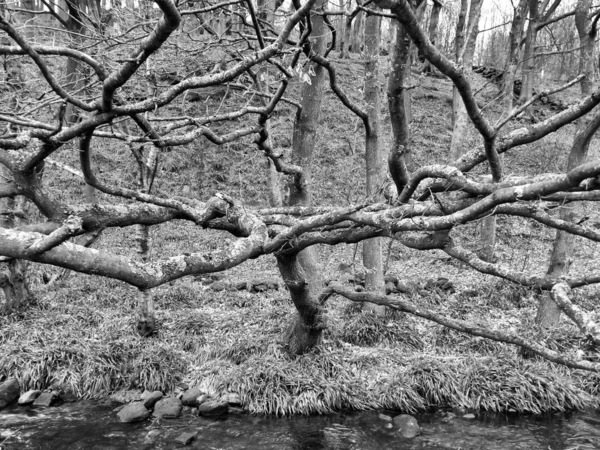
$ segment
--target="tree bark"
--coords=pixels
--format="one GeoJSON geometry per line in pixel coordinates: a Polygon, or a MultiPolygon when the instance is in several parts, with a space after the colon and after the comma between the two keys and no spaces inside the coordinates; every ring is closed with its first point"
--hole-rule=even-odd
{"type": "MultiPolygon", "coordinates": [[[[373,199],[381,189],[383,179],[382,154],[380,140],[380,107],[379,55],[381,36],[381,16],[371,15],[366,18],[365,33],[365,51],[367,60],[365,66],[365,78],[364,97],[371,131],[366,133],[366,194],[369,199],[373,199]]],[[[384,292],[384,287],[382,253],[381,246],[381,238],[374,238],[364,241],[363,246],[363,264],[366,270],[365,287],[367,291],[384,292]]],[[[362,309],[383,316],[386,307],[365,302],[362,309]]]]}
{"type": "MultiPolygon", "coordinates": [[[[278,266],[282,277],[289,289],[292,300],[298,313],[292,320],[283,336],[284,344],[290,354],[303,354],[317,344],[325,325],[322,308],[317,300],[317,296],[323,284],[321,273],[317,260],[317,255],[314,246],[292,255],[277,254],[278,266]]],[[[320,119],[322,94],[325,78],[325,70],[315,63],[310,63],[307,72],[315,71],[310,84],[304,82],[302,90],[302,107],[297,114],[293,132],[292,163],[303,168],[303,177],[293,177],[289,185],[289,206],[299,205],[306,206],[311,204],[310,185],[311,165],[315,146],[317,129],[320,119]]],[[[311,15],[313,29],[311,42],[313,51],[322,55],[326,49],[327,37],[323,16],[315,13],[324,11],[326,7],[326,0],[318,0],[311,15]]]]}
{"type": "MultiPolygon", "coordinates": [[[[31,304],[34,298],[30,290],[27,274],[28,262],[23,260],[14,259],[6,263],[0,263],[0,288],[4,292],[5,304],[4,310],[8,313],[19,311],[31,304]]],[[[0,228],[13,228],[15,225],[14,215],[16,206],[16,201],[14,197],[9,197],[5,198],[0,198],[0,228]]],[[[10,179],[10,174],[0,164],[0,179],[10,179]]]]}
{"type": "Polygon", "coordinates": [[[519,101],[520,103],[524,103],[529,100],[532,96],[535,65],[534,55],[535,53],[535,46],[537,38],[537,25],[539,21],[539,5],[537,0],[529,0],[528,4],[529,10],[529,21],[525,39],[523,56],[522,77],[521,91],[519,101]]]}
{"type": "Polygon", "coordinates": [[[410,93],[407,86],[410,75],[410,55],[411,41],[404,27],[398,24],[388,85],[388,103],[393,135],[393,140],[388,159],[388,166],[390,174],[395,184],[398,193],[402,192],[409,179],[409,167],[412,163],[410,143],[410,93]]]}

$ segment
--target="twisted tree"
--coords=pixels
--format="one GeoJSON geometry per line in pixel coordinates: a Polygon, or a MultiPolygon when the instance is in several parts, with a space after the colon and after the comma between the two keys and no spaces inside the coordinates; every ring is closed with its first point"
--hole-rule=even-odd
{"type": "MultiPolygon", "coordinates": [[[[489,215],[518,216],[596,242],[600,241],[598,229],[553,213],[557,206],[574,201],[599,201],[600,160],[571,165],[568,171],[531,177],[507,177],[499,154],[518,150],[595,111],[600,101],[600,90],[592,91],[577,103],[537,123],[510,129],[505,126],[523,109],[514,109],[494,125],[477,103],[466,69],[451,61],[432,44],[419,22],[409,0],[374,0],[374,4],[395,17],[423,56],[454,84],[482,142],[449,165],[425,165],[393,175],[397,193],[388,204],[370,200],[348,206],[295,204],[263,209],[250,207],[230,194],[215,191],[206,202],[149,187],[163,174],[155,172],[155,160],[161,153],[176,152],[190,144],[209,141],[218,146],[253,136],[253,148],[302,191],[310,179],[301,159],[289,161],[270,141],[268,119],[285,104],[303,107],[286,93],[291,79],[313,82],[309,61],[322,67],[329,77],[329,87],[342,106],[360,119],[368,136],[372,132],[370,118],[361,103],[352,99],[340,84],[327,48],[311,40],[314,30],[323,30],[310,14],[317,0],[307,0],[273,27],[261,22],[250,2],[181,2],[155,0],[156,9],[120,9],[116,27],[106,31],[93,25],[93,13],[81,5],[80,21],[87,31],[69,47],[71,29],[58,32],[53,45],[44,42],[41,28],[30,39],[9,19],[10,7],[1,12],[0,27],[11,43],[0,46],[0,55],[26,62],[31,73],[25,89],[20,90],[14,107],[3,107],[0,116],[5,131],[0,139],[0,163],[9,175],[0,181],[0,198],[25,198],[38,209],[40,219],[0,227],[0,253],[3,263],[22,259],[123,281],[145,291],[185,276],[222,272],[252,259],[274,254],[299,314],[286,335],[291,351],[303,352],[315,345],[326,326],[324,304],[333,293],[355,301],[385,305],[467,333],[520,346],[553,361],[576,368],[597,371],[598,364],[577,356],[560,354],[538,342],[486,325],[467,323],[417,306],[405,298],[374,293],[357,293],[337,283],[316,290],[314,269],[302,262],[304,251],[318,244],[354,243],[378,237],[392,238],[407,247],[425,251],[438,249],[474,270],[547,292],[588,337],[597,340],[594,318],[576,306],[569,297],[570,290],[600,282],[600,274],[594,272],[560,276],[523,273],[501,261],[488,263],[463,246],[453,237],[462,227],[489,215]],[[73,242],[74,236],[119,227],[150,226],[177,220],[196,227],[227,231],[232,238],[218,251],[190,252],[185,247],[177,256],[137,259],[109,248],[93,249],[73,242]],[[98,204],[88,203],[76,192],[68,197],[39,175],[44,165],[71,171],[99,192],[98,204]],[[194,34],[198,15],[234,4],[242,31],[194,34]],[[135,162],[145,183],[101,170],[111,157],[132,144],[138,153],[135,162]],[[191,98],[201,100],[209,96],[220,96],[216,108],[182,113],[181,102],[191,98]],[[85,89],[78,89],[64,73],[64,60],[76,60],[86,78],[85,89]],[[144,71],[145,63],[167,57],[172,71],[144,71]],[[229,92],[239,90],[252,94],[244,104],[230,102],[229,92]],[[262,69],[271,82],[259,92],[253,80],[262,69]],[[492,176],[468,174],[473,168],[487,163],[492,176]],[[215,60],[203,65],[201,56],[216,52],[215,60]],[[100,146],[108,157],[91,161],[100,146]],[[223,131],[220,125],[237,121],[236,129],[223,131]],[[76,121],[66,119],[65,110],[76,111],[76,121]],[[266,97],[266,102],[254,104],[254,96],[266,97]]],[[[588,140],[596,133],[600,120],[591,120],[578,131],[578,139],[588,140]]],[[[405,71],[405,64],[394,64],[393,70],[405,71]]],[[[394,145],[404,145],[399,131],[394,145]]],[[[405,78],[399,74],[394,81],[402,83],[405,78]]],[[[408,86],[394,86],[396,92],[408,86]]]]}

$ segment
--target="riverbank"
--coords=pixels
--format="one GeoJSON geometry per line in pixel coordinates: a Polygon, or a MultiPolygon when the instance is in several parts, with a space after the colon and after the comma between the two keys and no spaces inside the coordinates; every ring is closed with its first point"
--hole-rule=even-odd
{"type": "MultiPolygon", "coordinates": [[[[184,386],[197,388],[216,399],[230,392],[240,395],[242,409],[251,413],[282,416],[354,410],[390,409],[410,413],[424,411],[434,406],[447,406],[467,411],[488,411],[542,414],[551,411],[579,410],[598,406],[599,375],[573,370],[537,359],[522,359],[516,347],[460,334],[409,315],[390,312],[383,320],[359,312],[356,306],[336,297],[328,301],[328,329],[321,344],[311,353],[297,357],[288,356],[277,342],[294,311],[286,290],[215,290],[204,280],[187,279],[155,290],[160,330],[156,337],[140,338],[134,328],[135,290],[113,281],[74,274],[40,297],[38,305],[17,316],[0,317],[0,379],[17,377],[23,392],[30,389],[60,389],[81,399],[102,398],[121,390],[159,390],[169,395],[184,386]]],[[[424,306],[435,306],[458,318],[489,323],[527,335],[531,333],[535,304],[531,293],[489,278],[478,280],[477,286],[455,285],[454,292],[444,291],[424,282],[413,282],[411,299],[424,306]]],[[[546,345],[568,352],[585,350],[574,327],[565,321],[546,341],[546,345]]],[[[259,272],[271,276],[262,262],[259,272]]],[[[451,270],[451,262],[442,262],[451,270]]]]}

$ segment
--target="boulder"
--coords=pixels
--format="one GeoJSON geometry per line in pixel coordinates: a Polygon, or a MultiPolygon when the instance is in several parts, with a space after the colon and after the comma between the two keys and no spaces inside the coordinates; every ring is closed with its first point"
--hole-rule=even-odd
{"type": "Polygon", "coordinates": [[[39,406],[48,407],[55,403],[59,396],[59,395],[57,391],[54,391],[50,392],[46,392],[42,393],[34,400],[33,405],[34,406],[39,406]]]}
{"type": "Polygon", "coordinates": [[[241,404],[241,399],[239,395],[240,394],[230,392],[228,393],[223,395],[221,398],[222,401],[228,403],[229,405],[238,406],[241,404]]]}
{"type": "Polygon", "coordinates": [[[393,420],[394,424],[398,429],[399,433],[406,438],[412,438],[416,436],[420,433],[420,428],[417,421],[413,416],[405,414],[397,415],[393,420]]]}
{"type": "Polygon", "coordinates": [[[171,419],[180,417],[182,409],[182,403],[180,399],[171,397],[160,399],[154,406],[153,416],[159,418],[171,419]]]}
{"type": "Polygon", "coordinates": [[[20,390],[20,386],[18,382],[15,378],[11,378],[0,384],[0,410],[13,402],[19,398],[20,390]]]}
{"type": "Polygon", "coordinates": [[[197,434],[196,432],[185,432],[181,434],[176,438],[175,437],[175,442],[176,442],[183,445],[187,445],[192,442],[195,438],[197,434]]]}
{"type": "Polygon", "coordinates": [[[181,401],[184,406],[197,407],[199,403],[198,400],[199,397],[204,394],[202,391],[196,388],[192,388],[184,392],[181,401]]]}
{"type": "Polygon", "coordinates": [[[126,423],[130,423],[144,421],[150,416],[150,412],[144,407],[143,403],[139,402],[134,402],[126,405],[119,411],[117,415],[120,421],[126,423]]]}
{"type": "Polygon", "coordinates": [[[148,409],[152,409],[158,401],[162,399],[163,395],[161,391],[154,391],[148,393],[143,400],[143,405],[148,409]]]}
{"type": "Polygon", "coordinates": [[[393,293],[397,292],[396,285],[390,282],[387,282],[385,285],[385,291],[386,295],[389,295],[393,293]]]}
{"type": "Polygon", "coordinates": [[[198,414],[201,416],[217,416],[227,414],[228,410],[228,404],[225,402],[213,400],[207,400],[198,406],[198,414]]]}
{"type": "Polygon", "coordinates": [[[18,404],[21,405],[27,405],[32,404],[35,400],[41,393],[41,391],[37,390],[30,390],[20,396],[18,400],[18,404]]]}

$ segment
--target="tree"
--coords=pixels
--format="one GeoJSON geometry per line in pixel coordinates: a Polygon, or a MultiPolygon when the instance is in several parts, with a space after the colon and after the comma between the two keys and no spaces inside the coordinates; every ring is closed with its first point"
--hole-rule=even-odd
{"type": "MultiPolygon", "coordinates": [[[[380,137],[380,106],[379,59],[381,35],[381,18],[377,15],[371,15],[366,18],[365,33],[365,51],[367,59],[365,66],[365,80],[364,95],[369,123],[369,129],[366,134],[365,150],[366,166],[366,194],[369,199],[376,199],[383,183],[382,156],[380,137]]],[[[365,286],[368,291],[377,291],[382,292],[384,288],[383,267],[381,244],[381,239],[374,238],[364,241],[363,246],[363,264],[366,270],[365,281],[365,286]]],[[[364,308],[377,314],[384,315],[385,309],[377,305],[365,304],[364,308]]]]}
{"type": "MultiPolygon", "coordinates": [[[[584,117],[592,118],[578,137],[587,140],[597,131],[594,110],[600,102],[600,90],[593,91],[576,104],[533,125],[505,128],[523,109],[516,108],[496,126],[476,102],[469,76],[430,42],[409,0],[375,0],[373,5],[389,10],[424,57],[455,84],[468,116],[484,144],[465,153],[450,165],[422,165],[408,169],[391,204],[372,199],[348,206],[312,204],[299,200],[309,187],[310,164],[292,155],[274,150],[267,124],[270,118],[284,113],[283,104],[311,108],[315,103],[300,104],[288,88],[293,82],[316,83],[316,64],[327,72],[330,89],[350,115],[358,116],[367,136],[375,124],[359,99],[343,86],[320,38],[324,35],[316,0],[296,5],[276,36],[267,36],[250,2],[243,5],[251,19],[242,24],[249,33],[197,36],[183,26],[186,20],[221,7],[214,5],[196,8],[166,0],[156,0],[142,26],[129,28],[118,38],[89,37],[97,48],[70,49],[61,38],[55,46],[28,40],[7,19],[5,13],[0,14],[0,29],[11,38],[11,45],[0,45],[0,54],[24,58],[30,65],[35,82],[19,92],[16,110],[0,114],[7,131],[0,139],[0,163],[12,178],[0,182],[0,198],[24,197],[36,207],[41,218],[32,223],[0,228],[0,257],[40,263],[119,280],[145,291],[186,276],[223,272],[254,258],[274,256],[298,313],[285,344],[292,354],[312,349],[326,325],[324,304],[334,293],[355,301],[381,304],[471,334],[519,346],[553,361],[580,369],[598,371],[599,364],[578,356],[562,354],[526,337],[495,328],[492,324],[475,324],[449,317],[402,297],[373,292],[356,292],[334,281],[321,289],[322,275],[305,258],[307,249],[384,237],[416,250],[439,250],[472,269],[552,294],[555,302],[594,344],[600,342],[595,321],[572,302],[570,290],[600,282],[596,271],[558,277],[521,272],[500,261],[493,263],[482,260],[456,237],[462,228],[490,214],[521,217],[598,243],[600,234],[594,227],[550,214],[558,206],[581,200],[599,201],[600,160],[572,164],[567,172],[523,177],[503,176],[502,153],[518,150],[584,117]],[[119,156],[133,144],[159,149],[161,158],[177,153],[191,162],[189,145],[203,137],[218,146],[240,142],[269,159],[277,171],[292,183],[292,204],[273,208],[254,208],[233,195],[239,191],[215,192],[203,199],[181,196],[158,183],[174,175],[158,173],[152,192],[128,177],[133,167],[119,156]],[[177,220],[193,229],[204,228],[223,231],[220,249],[198,251],[185,247],[173,256],[160,255],[146,262],[107,246],[94,250],[73,242],[74,237],[93,231],[163,224],[177,220]],[[43,163],[77,172],[100,193],[96,205],[83,202],[77,188],[69,184],[70,196],[38,175],[43,163]],[[69,91],[63,76],[65,58],[75,58],[87,67],[89,90],[69,91]],[[252,77],[265,67],[278,72],[271,90],[258,91],[252,77]],[[80,118],[76,123],[65,122],[59,113],[65,104],[72,105],[80,118]],[[147,77],[145,62],[160,62],[170,70],[156,71],[156,83],[147,77]],[[486,162],[493,177],[468,173],[486,162]],[[217,96],[192,110],[187,100],[217,96]],[[97,162],[103,169],[89,165],[91,154],[103,152],[97,162]],[[266,96],[266,105],[255,101],[255,96],[266,96]]],[[[406,68],[394,66],[392,77],[402,80],[395,72],[406,68]]],[[[573,86],[578,79],[556,89],[573,86]]]]}
{"type": "MultiPolygon", "coordinates": [[[[578,0],[576,8],[575,20],[580,42],[580,56],[579,60],[580,86],[582,97],[589,96],[592,92],[592,88],[595,77],[594,60],[595,62],[595,44],[596,30],[589,17],[592,0],[578,0]]],[[[569,153],[566,171],[570,171],[584,163],[587,157],[590,143],[600,124],[600,113],[596,112],[582,118],[578,122],[573,144],[569,153]]],[[[569,272],[573,257],[574,245],[574,236],[561,230],[557,230],[547,274],[556,278],[566,277],[569,272]]],[[[542,328],[555,327],[560,319],[560,308],[548,293],[544,293],[540,298],[535,322],[542,328]]],[[[580,203],[575,202],[560,208],[559,218],[569,222],[578,222],[582,220],[581,207],[580,203]]]]}

